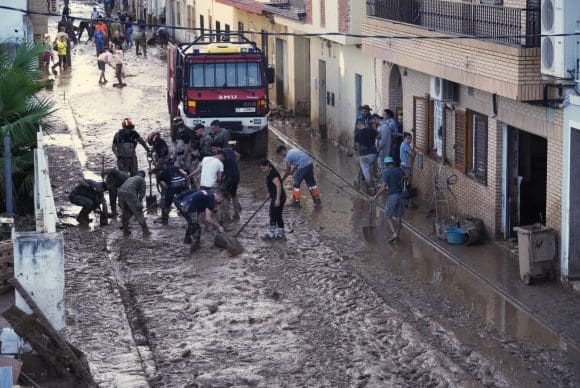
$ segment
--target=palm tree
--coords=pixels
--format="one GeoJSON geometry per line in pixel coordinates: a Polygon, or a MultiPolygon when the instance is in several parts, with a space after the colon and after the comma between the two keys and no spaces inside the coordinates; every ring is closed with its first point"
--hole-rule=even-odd
{"type": "MultiPolygon", "coordinates": [[[[28,42],[21,45],[14,51],[9,43],[0,42],[0,140],[7,134],[11,139],[13,189],[17,202],[30,201],[30,192],[34,181],[33,170],[33,150],[36,145],[36,133],[42,119],[54,112],[54,101],[47,97],[39,98],[36,94],[47,85],[38,66],[38,60],[40,56],[46,49],[45,43],[28,42]]],[[[6,183],[4,167],[4,149],[0,146],[0,208],[5,208],[5,197],[6,183]]]]}

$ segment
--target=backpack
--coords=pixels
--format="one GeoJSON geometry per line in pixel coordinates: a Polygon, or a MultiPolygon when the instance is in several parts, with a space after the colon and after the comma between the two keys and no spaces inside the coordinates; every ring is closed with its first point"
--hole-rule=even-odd
{"type": "Polygon", "coordinates": [[[183,215],[187,214],[189,211],[190,206],[192,202],[193,194],[195,194],[198,190],[193,189],[195,190],[188,190],[181,193],[176,196],[175,197],[173,202],[180,213],[183,215]]]}

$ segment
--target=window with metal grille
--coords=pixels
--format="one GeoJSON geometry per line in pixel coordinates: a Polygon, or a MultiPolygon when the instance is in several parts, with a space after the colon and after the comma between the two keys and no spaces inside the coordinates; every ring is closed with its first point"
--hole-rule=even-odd
{"type": "Polygon", "coordinates": [[[455,116],[455,123],[456,127],[455,134],[455,167],[462,172],[471,176],[477,181],[482,184],[487,185],[487,180],[488,160],[487,156],[488,150],[488,116],[472,111],[463,112],[461,111],[456,111],[455,116]]]}

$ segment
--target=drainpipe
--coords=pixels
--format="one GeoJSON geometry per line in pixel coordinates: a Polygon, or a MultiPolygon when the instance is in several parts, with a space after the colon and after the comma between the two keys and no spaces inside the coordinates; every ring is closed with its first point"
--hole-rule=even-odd
{"type": "Polygon", "coordinates": [[[11,156],[11,140],[7,132],[4,137],[4,152],[5,174],[6,196],[6,209],[8,217],[13,217],[14,213],[13,200],[13,184],[12,179],[11,156]]]}
{"type": "Polygon", "coordinates": [[[577,54],[576,64],[575,79],[575,89],[577,94],[580,94],[580,55],[577,54]]]}

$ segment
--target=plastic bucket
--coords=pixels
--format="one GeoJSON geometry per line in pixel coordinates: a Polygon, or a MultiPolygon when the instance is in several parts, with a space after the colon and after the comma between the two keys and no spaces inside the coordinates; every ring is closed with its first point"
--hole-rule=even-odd
{"type": "Polygon", "coordinates": [[[454,227],[446,229],[447,240],[449,244],[458,245],[464,244],[465,243],[466,235],[465,230],[462,228],[454,227]]]}

